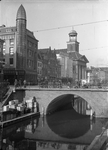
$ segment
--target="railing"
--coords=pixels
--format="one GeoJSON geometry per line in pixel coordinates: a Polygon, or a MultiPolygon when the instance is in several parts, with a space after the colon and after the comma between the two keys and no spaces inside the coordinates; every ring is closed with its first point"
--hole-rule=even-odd
{"type": "Polygon", "coordinates": [[[62,84],[58,82],[52,83],[54,82],[47,82],[49,83],[43,82],[42,81],[39,85],[38,83],[39,87],[44,88],[62,88],[62,84]]]}

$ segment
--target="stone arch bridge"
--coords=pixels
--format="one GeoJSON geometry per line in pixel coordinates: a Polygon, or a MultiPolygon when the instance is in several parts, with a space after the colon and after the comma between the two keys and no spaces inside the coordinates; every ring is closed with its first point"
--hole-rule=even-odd
{"type": "Polygon", "coordinates": [[[33,96],[35,96],[37,99],[40,105],[40,109],[44,108],[46,112],[51,102],[53,107],[54,101],[58,101],[59,105],[61,105],[69,103],[69,101],[64,99],[60,100],[59,97],[57,100],[57,97],[64,96],[62,95],[70,96],[75,95],[79,96],[89,103],[89,104],[95,112],[96,113],[96,117],[99,117],[108,118],[108,89],[74,89],[60,88],[62,89],[56,88],[50,88],[52,89],[46,88],[26,88],[25,91],[25,99],[27,99],[33,96]]]}

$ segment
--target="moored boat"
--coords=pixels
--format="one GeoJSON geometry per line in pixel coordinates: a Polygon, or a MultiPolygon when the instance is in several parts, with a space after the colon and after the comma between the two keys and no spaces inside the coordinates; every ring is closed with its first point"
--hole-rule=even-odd
{"type": "Polygon", "coordinates": [[[2,128],[13,124],[17,122],[22,121],[31,117],[37,116],[40,115],[39,108],[39,106],[38,102],[37,102],[35,97],[33,97],[29,99],[24,101],[21,103],[18,102],[18,100],[15,100],[9,101],[9,104],[4,106],[3,107],[1,111],[0,112],[1,116],[0,127],[2,128]]]}

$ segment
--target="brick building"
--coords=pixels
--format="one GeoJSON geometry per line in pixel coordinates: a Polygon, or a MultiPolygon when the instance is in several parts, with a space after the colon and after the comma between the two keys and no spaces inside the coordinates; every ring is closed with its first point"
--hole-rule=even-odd
{"type": "Polygon", "coordinates": [[[37,81],[37,56],[38,44],[38,40],[37,40],[32,32],[26,28],[27,23],[26,12],[23,6],[21,5],[18,10],[17,12],[16,19],[16,26],[12,27],[7,27],[4,25],[0,27],[0,38],[4,40],[3,49],[3,58],[5,62],[4,71],[4,79],[8,79],[11,84],[13,84],[16,77],[19,81],[20,78],[22,81],[26,78],[27,82],[36,83],[37,81]]]}
{"type": "Polygon", "coordinates": [[[43,66],[42,71],[42,77],[45,79],[51,80],[55,79],[59,79],[61,76],[61,66],[58,60],[57,59],[56,54],[54,50],[51,50],[51,47],[48,48],[40,49],[39,50],[40,55],[41,53],[43,66]]]}

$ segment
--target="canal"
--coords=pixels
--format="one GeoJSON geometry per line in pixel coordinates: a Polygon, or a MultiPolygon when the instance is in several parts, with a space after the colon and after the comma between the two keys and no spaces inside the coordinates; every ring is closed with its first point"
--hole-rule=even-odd
{"type": "Polygon", "coordinates": [[[73,110],[67,110],[65,111],[58,112],[48,116],[42,116],[30,119],[20,123],[7,128],[1,130],[0,137],[0,145],[1,149],[6,150],[4,149],[15,150],[31,150],[29,149],[36,150],[56,150],[54,149],[63,150],[86,150],[86,148],[90,145],[94,138],[102,132],[102,128],[105,124],[107,120],[103,119],[95,119],[91,121],[89,117],[83,117],[79,118],[79,116],[75,116],[71,115],[74,113],[73,110]]]}
{"type": "MultiPolygon", "coordinates": [[[[77,98],[75,105],[72,106],[74,107],[69,107],[65,109],[55,112],[49,115],[44,115],[26,120],[26,121],[15,124],[14,125],[0,130],[0,149],[5,150],[57,150],[86,150],[88,146],[89,146],[96,136],[101,134],[103,128],[106,124],[108,120],[106,119],[99,119],[94,118],[91,120],[89,115],[86,114],[89,112],[83,109],[87,107],[79,107],[79,97],[77,98]]],[[[24,96],[24,92],[23,94],[19,93],[17,93],[17,97],[15,94],[14,97],[15,99],[16,97],[21,101],[24,96]]],[[[80,106],[84,106],[85,102],[84,100],[80,99],[81,102],[82,100],[82,105],[80,105],[80,106]]]]}

